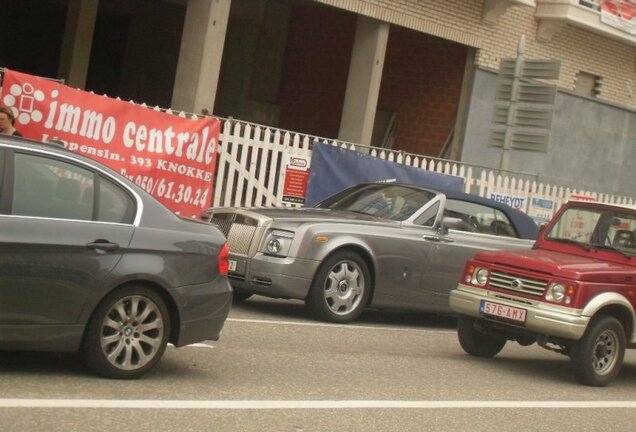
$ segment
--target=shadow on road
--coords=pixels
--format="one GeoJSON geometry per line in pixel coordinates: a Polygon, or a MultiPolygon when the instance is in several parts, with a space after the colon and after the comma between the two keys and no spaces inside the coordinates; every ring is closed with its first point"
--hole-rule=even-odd
{"type": "Polygon", "coordinates": [[[43,375],[51,373],[56,375],[67,376],[84,377],[91,376],[80,359],[78,354],[74,353],[28,352],[30,351],[0,351],[0,372],[5,373],[32,375],[35,374],[43,375]]]}
{"type": "MultiPolygon", "coordinates": [[[[261,319],[278,319],[308,321],[315,321],[308,313],[303,302],[298,300],[289,300],[275,299],[258,296],[254,296],[246,300],[233,304],[231,316],[239,316],[243,318],[247,315],[252,316],[256,314],[261,319]]],[[[368,309],[363,312],[359,318],[351,324],[356,325],[390,325],[447,329],[455,329],[457,321],[455,316],[449,315],[436,314],[432,313],[376,310],[368,309]]]]}

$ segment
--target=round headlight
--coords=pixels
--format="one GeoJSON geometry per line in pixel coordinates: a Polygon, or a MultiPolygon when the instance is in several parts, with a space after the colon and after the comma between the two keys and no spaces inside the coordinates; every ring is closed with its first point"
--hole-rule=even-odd
{"type": "Polygon", "coordinates": [[[474,274],[474,283],[481,286],[485,285],[487,283],[489,274],[488,270],[485,268],[478,268],[474,274]]]}
{"type": "Polygon", "coordinates": [[[549,288],[547,299],[556,302],[560,302],[564,299],[566,292],[566,287],[560,284],[554,284],[549,288]]]}
{"type": "Polygon", "coordinates": [[[274,254],[278,254],[282,249],[282,244],[280,240],[276,238],[272,239],[270,239],[267,244],[267,251],[270,253],[274,254]]]}

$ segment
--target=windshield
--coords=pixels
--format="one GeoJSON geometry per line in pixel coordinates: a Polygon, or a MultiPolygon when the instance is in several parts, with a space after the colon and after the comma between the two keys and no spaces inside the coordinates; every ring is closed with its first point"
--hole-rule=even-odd
{"type": "Polygon", "coordinates": [[[403,221],[409,219],[415,212],[421,208],[437,195],[435,192],[405,186],[390,184],[370,184],[357,186],[345,190],[328,198],[315,206],[319,208],[327,208],[337,210],[346,210],[389,219],[397,221],[403,221]]]}
{"type": "Polygon", "coordinates": [[[571,207],[564,212],[545,237],[551,240],[576,243],[586,248],[597,248],[614,249],[625,254],[636,255],[636,211],[632,212],[628,210],[620,211],[592,208],[571,207]]]}

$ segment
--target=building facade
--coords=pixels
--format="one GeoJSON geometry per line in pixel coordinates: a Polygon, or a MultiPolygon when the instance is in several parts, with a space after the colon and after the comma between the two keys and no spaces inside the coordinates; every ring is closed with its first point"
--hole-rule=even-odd
{"type": "MultiPolygon", "coordinates": [[[[613,194],[633,195],[636,147],[636,36],[629,26],[627,10],[608,14],[596,0],[0,0],[3,5],[0,65],[29,73],[65,79],[69,85],[113,96],[196,113],[205,112],[322,137],[459,160],[496,169],[501,167],[501,149],[490,145],[490,133],[498,87],[497,71],[502,59],[515,57],[523,36],[526,59],[559,59],[558,90],[550,124],[550,138],[546,153],[512,149],[506,170],[525,174],[540,181],[613,194]]],[[[629,2],[614,0],[618,8],[629,2]]]]}

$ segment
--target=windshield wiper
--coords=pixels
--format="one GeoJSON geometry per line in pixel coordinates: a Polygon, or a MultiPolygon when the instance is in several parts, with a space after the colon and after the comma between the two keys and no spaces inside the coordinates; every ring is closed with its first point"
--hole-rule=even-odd
{"type": "Polygon", "coordinates": [[[634,256],[634,255],[628,253],[622,250],[614,248],[614,247],[606,245],[593,245],[595,249],[600,249],[613,251],[619,253],[627,258],[630,258],[634,256]]]}
{"type": "Polygon", "coordinates": [[[548,239],[555,241],[569,244],[573,244],[578,246],[586,250],[587,251],[591,251],[591,249],[587,243],[583,243],[579,241],[567,238],[554,238],[552,237],[548,239]]]}

